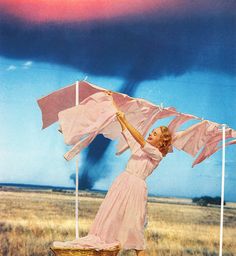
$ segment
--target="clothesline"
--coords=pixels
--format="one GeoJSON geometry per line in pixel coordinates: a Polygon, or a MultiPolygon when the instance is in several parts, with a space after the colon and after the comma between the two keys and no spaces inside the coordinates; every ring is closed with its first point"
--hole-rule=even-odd
{"type": "MultiPolygon", "coordinates": [[[[164,109],[164,106],[162,101],[159,106],[161,108],[159,109],[164,109]]],[[[198,120],[204,121],[205,120],[204,117],[197,117],[198,120]]],[[[81,81],[87,81],[88,77],[89,76],[85,76],[83,80],[81,81]]],[[[222,126],[225,125],[227,127],[229,126],[227,124],[221,124],[222,126]]],[[[180,114],[185,114],[182,112],[177,112],[180,114]]]]}
{"type": "MultiPolygon", "coordinates": [[[[162,111],[164,108],[163,102],[161,102],[160,105],[157,105],[162,111]]],[[[205,117],[198,117],[195,119],[203,121],[207,119],[205,119],[203,118],[205,117]]],[[[229,125],[224,124],[220,124],[222,127],[222,128],[218,128],[220,129],[224,129],[223,128],[223,125],[225,125],[226,129],[228,126],[229,125]]],[[[87,81],[88,77],[89,76],[85,76],[85,78],[81,81],[87,81]]],[[[178,114],[182,114],[182,115],[185,113],[181,112],[177,112],[178,114]]]]}
{"type": "MultiPolygon", "coordinates": [[[[102,87],[88,83],[85,79],[63,88],[38,100],[38,102],[43,114],[43,129],[58,120],[61,126],[59,129],[63,133],[66,145],[75,145],[64,156],[66,160],[70,160],[84,148],[88,146],[95,138],[99,134],[103,134],[103,136],[112,140],[118,138],[117,155],[121,154],[129,147],[120,135],[120,126],[117,122],[116,113],[118,109],[125,113],[128,121],[144,136],[146,135],[152,125],[158,120],[169,117],[174,116],[173,120],[171,120],[168,126],[173,135],[174,141],[173,145],[178,149],[182,150],[195,157],[198,152],[214,134],[221,131],[224,124],[220,124],[203,118],[178,111],[173,107],[164,107],[163,104],[157,105],[141,98],[133,98],[125,94],[114,92],[110,95],[103,92],[109,91],[102,87]],[[182,131],[178,131],[179,126],[190,120],[199,120],[201,121],[189,127],[182,131]],[[79,103],[75,107],[75,102],[79,103]]],[[[213,141],[211,150],[215,152],[217,144],[222,138],[216,136],[217,142],[213,141]]],[[[205,155],[201,156],[203,160],[211,155],[205,148],[205,155]]],[[[232,129],[227,128],[227,137],[230,138],[232,129]]],[[[200,163],[198,158],[196,163],[200,163]]]]}

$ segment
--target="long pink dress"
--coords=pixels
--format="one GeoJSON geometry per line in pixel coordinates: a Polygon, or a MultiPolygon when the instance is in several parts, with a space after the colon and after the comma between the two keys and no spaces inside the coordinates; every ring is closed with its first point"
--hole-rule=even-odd
{"type": "Polygon", "coordinates": [[[126,129],[121,132],[129,145],[132,153],[124,171],[116,177],[102,202],[89,231],[87,236],[72,241],[60,242],[54,242],[53,246],[84,248],[107,249],[119,244],[122,249],[131,249],[144,250],[146,247],[146,243],[144,235],[144,230],[147,223],[147,199],[148,193],[145,179],[149,176],[158,165],[163,158],[162,154],[158,149],[147,142],[143,148],[140,145],[133,137],[129,131],[126,129]]]}

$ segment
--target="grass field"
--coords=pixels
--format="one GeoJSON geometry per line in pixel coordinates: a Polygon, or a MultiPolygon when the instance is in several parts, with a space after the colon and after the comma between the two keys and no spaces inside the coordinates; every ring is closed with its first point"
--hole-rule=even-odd
{"type": "MultiPolygon", "coordinates": [[[[14,191],[6,189],[0,192],[0,255],[29,256],[53,255],[49,248],[53,241],[75,240],[75,195],[68,193],[58,192],[26,190],[14,191]]],[[[220,208],[211,206],[209,207],[202,207],[191,204],[191,199],[185,199],[149,197],[148,208],[148,226],[145,231],[145,235],[147,243],[147,254],[151,256],[182,255],[195,255],[212,256],[219,255],[219,238],[220,208]]],[[[96,196],[95,194],[81,193],[79,196],[79,237],[86,236],[90,226],[103,199],[101,195],[96,196]]],[[[229,256],[236,255],[236,203],[227,203],[224,212],[224,231],[223,256],[229,256]]],[[[135,255],[134,250],[124,251],[119,252],[119,256],[128,255],[135,255]]]]}

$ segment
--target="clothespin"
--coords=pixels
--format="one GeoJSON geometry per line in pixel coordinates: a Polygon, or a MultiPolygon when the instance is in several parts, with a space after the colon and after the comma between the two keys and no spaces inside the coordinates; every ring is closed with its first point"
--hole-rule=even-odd
{"type": "Polygon", "coordinates": [[[230,127],[226,124],[221,124],[222,129],[224,125],[226,129],[228,127],[230,127]]]}
{"type": "Polygon", "coordinates": [[[161,110],[163,110],[164,109],[162,101],[160,105],[161,110]]]}
{"type": "Polygon", "coordinates": [[[221,131],[223,131],[223,128],[224,124],[219,124],[221,125],[217,128],[221,131]]]}
{"type": "Polygon", "coordinates": [[[201,118],[199,117],[196,119],[203,121],[204,119],[202,116],[201,118]]]}

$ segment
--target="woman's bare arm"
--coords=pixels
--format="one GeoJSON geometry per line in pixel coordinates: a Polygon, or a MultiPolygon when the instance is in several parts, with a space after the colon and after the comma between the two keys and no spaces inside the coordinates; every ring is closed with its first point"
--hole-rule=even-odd
{"type": "Polygon", "coordinates": [[[124,130],[126,127],[135,139],[141,146],[142,147],[144,146],[146,142],[142,135],[139,132],[139,131],[132,126],[125,117],[124,113],[120,111],[117,112],[117,117],[122,126],[122,130],[124,130]]]}
{"type": "Polygon", "coordinates": [[[126,127],[124,123],[120,117],[121,116],[117,115],[117,118],[121,126],[123,132],[125,130],[126,128],[126,127]]]}

